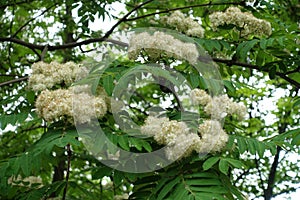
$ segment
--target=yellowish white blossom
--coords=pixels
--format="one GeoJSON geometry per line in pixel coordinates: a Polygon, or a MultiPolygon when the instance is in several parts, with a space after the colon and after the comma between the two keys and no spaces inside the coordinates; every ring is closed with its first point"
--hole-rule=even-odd
{"type": "Polygon", "coordinates": [[[203,123],[199,125],[198,131],[200,135],[201,139],[201,143],[198,143],[197,147],[194,149],[199,153],[218,152],[222,150],[226,144],[228,140],[228,136],[224,130],[223,130],[221,125],[219,121],[215,120],[207,120],[203,122],[203,123]]]}
{"type": "Polygon", "coordinates": [[[197,89],[193,89],[190,94],[191,100],[194,105],[204,105],[208,104],[211,100],[211,96],[209,94],[208,95],[206,91],[196,88],[197,89]]]}
{"type": "Polygon", "coordinates": [[[105,102],[103,98],[98,96],[95,97],[87,93],[73,93],[73,87],[68,89],[59,89],[51,91],[47,90],[42,91],[39,95],[36,101],[36,111],[38,115],[48,122],[52,122],[57,121],[64,119],[72,123],[76,123],[81,124],[90,122],[94,116],[98,118],[103,116],[107,111],[107,107],[105,102]]]}
{"type": "Polygon", "coordinates": [[[128,57],[131,59],[136,59],[140,54],[142,50],[146,52],[150,59],[157,61],[163,57],[172,57],[178,59],[182,59],[186,60],[190,63],[193,64],[197,63],[197,61],[199,54],[196,45],[193,43],[186,43],[180,40],[173,37],[173,36],[163,32],[157,31],[152,34],[145,32],[135,34],[130,38],[129,42],[128,57]]]}
{"type": "Polygon", "coordinates": [[[129,198],[129,194],[127,193],[125,193],[121,195],[116,195],[114,196],[114,200],[127,200],[129,198]]]}
{"type": "Polygon", "coordinates": [[[215,120],[208,120],[201,124],[198,129],[199,135],[190,131],[190,130],[184,122],[180,122],[166,118],[158,118],[150,116],[145,120],[145,125],[141,127],[141,132],[149,136],[153,136],[155,141],[160,144],[166,145],[166,155],[169,160],[174,160],[189,156],[193,151],[200,153],[219,152],[225,145],[228,139],[228,136],[223,129],[219,121],[215,120]]]}
{"type": "Polygon", "coordinates": [[[166,155],[169,160],[175,160],[180,159],[180,158],[189,156],[196,148],[201,141],[200,142],[200,138],[197,134],[193,133],[189,133],[191,134],[182,134],[177,136],[173,145],[168,145],[166,148],[166,155]]]}
{"type": "Polygon", "coordinates": [[[29,88],[30,88],[35,91],[41,91],[47,89],[52,89],[54,86],[62,84],[66,86],[70,86],[73,82],[78,80],[87,75],[87,69],[79,65],[72,62],[68,62],[64,64],[61,64],[55,61],[50,63],[49,64],[41,61],[40,62],[34,63],[31,68],[32,68],[32,74],[29,78],[28,85],[29,83],[29,88]]]}
{"type": "Polygon", "coordinates": [[[260,19],[256,18],[252,13],[248,12],[243,12],[237,7],[230,7],[224,12],[215,12],[210,15],[209,16],[212,28],[216,31],[218,26],[228,25],[232,24],[241,29],[241,36],[247,36],[251,34],[253,34],[259,36],[265,35],[267,36],[271,35],[272,31],[272,28],[270,22],[260,19]]]}
{"type": "Polygon", "coordinates": [[[185,17],[185,15],[181,12],[177,10],[178,11],[173,12],[170,16],[165,16],[161,18],[162,23],[166,24],[176,29],[177,30],[190,36],[193,36],[202,38],[204,35],[204,30],[200,24],[191,18],[189,17],[185,17]]]}
{"type": "Polygon", "coordinates": [[[200,105],[204,106],[204,112],[212,117],[212,119],[221,120],[228,115],[236,115],[239,120],[240,120],[244,119],[247,113],[247,109],[245,105],[241,103],[237,103],[232,101],[226,94],[212,97],[207,93],[203,90],[197,88],[192,90],[190,94],[191,100],[194,105],[200,105]]]}
{"type": "Polygon", "coordinates": [[[145,124],[142,126],[141,127],[141,132],[146,135],[151,136],[155,136],[158,132],[162,132],[162,124],[169,121],[169,119],[165,117],[159,118],[151,116],[150,116],[145,120],[145,124]]]}

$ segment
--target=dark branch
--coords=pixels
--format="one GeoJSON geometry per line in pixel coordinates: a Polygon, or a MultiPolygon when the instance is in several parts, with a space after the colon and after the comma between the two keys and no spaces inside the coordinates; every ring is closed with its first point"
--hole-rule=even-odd
{"type": "MultiPolygon", "coordinates": [[[[267,69],[263,68],[263,69],[259,66],[250,64],[248,63],[244,63],[237,61],[233,60],[229,60],[217,58],[213,58],[213,61],[220,63],[223,63],[229,65],[227,66],[235,65],[240,66],[251,69],[257,69],[255,70],[266,72],[270,72],[267,69]]],[[[288,82],[292,84],[298,89],[300,89],[300,83],[288,77],[285,73],[277,72],[276,71],[276,75],[280,77],[288,82]]]]}
{"type": "Polygon", "coordinates": [[[260,182],[261,182],[261,187],[263,190],[265,194],[265,190],[266,190],[264,186],[264,182],[262,176],[262,172],[261,172],[258,160],[255,155],[255,162],[257,170],[258,170],[260,182]]]}
{"type": "Polygon", "coordinates": [[[58,4],[56,3],[51,6],[47,8],[39,15],[29,20],[18,29],[11,37],[12,38],[13,38],[25,27],[31,22],[38,18],[39,17],[43,15],[47,12],[52,8],[58,4]]]}
{"type": "Polygon", "coordinates": [[[181,10],[192,8],[199,7],[211,6],[222,5],[244,5],[245,3],[245,1],[235,2],[225,2],[213,3],[210,1],[209,3],[203,4],[199,4],[186,6],[182,7],[174,8],[169,9],[148,14],[136,17],[131,18],[126,20],[127,21],[134,21],[139,19],[144,18],[155,15],[159,14],[168,13],[172,11],[181,10]]]}
{"type": "MultiPolygon", "coordinates": [[[[154,0],[149,0],[137,6],[126,14],[126,15],[113,25],[110,30],[106,32],[104,36],[99,38],[92,38],[79,42],[73,42],[61,45],[54,46],[50,45],[48,45],[48,51],[52,51],[64,49],[72,48],[89,44],[93,43],[106,41],[118,25],[119,25],[123,22],[128,20],[127,18],[135,11],[145,5],[149,3],[154,0]]],[[[39,45],[27,42],[13,37],[8,37],[10,38],[0,38],[0,42],[12,42],[24,46],[33,50],[39,50],[43,51],[47,45],[39,45]]],[[[108,39],[111,41],[114,41],[112,40],[108,39]]]]}
{"type": "Polygon", "coordinates": [[[65,177],[66,181],[66,184],[63,191],[63,195],[62,200],[65,200],[66,199],[66,195],[68,187],[69,179],[70,170],[71,160],[72,152],[70,144],[67,144],[66,149],[67,147],[67,164],[66,179],[65,177]]]}
{"type": "Polygon", "coordinates": [[[15,2],[2,5],[0,5],[0,9],[5,9],[7,7],[12,6],[19,5],[27,3],[27,4],[30,3],[34,2],[35,1],[31,1],[25,0],[26,1],[15,2]]]}
{"type": "Polygon", "coordinates": [[[271,167],[269,175],[267,184],[268,184],[267,188],[264,193],[264,196],[265,200],[270,200],[272,198],[273,194],[273,190],[275,182],[275,180],[277,169],[279,162],[279,157],[281,149],[281,147],[277,146],[277,152],[274,158],[274,160],[271,166],[271,167]]]}
{"type": "Polygon", "coordinates": [[[12,80],[0,83],[0,87],[14,83],[21,82],[28,79],[28,76],[24,76],[26,77],[19,78],[12,80]]]}

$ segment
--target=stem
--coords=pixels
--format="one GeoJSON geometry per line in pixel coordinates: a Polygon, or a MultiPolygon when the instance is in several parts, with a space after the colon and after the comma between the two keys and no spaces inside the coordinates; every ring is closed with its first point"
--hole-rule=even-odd
{"type": "MultiPolygon", "coordinates": [[[[126,21],[134,21],[139,19],[144,18],[155,15],[159,14],[168,13],[172,11],[188,9],[198,7],[212,6],[223,5],[244,5],[244,2],[246,1],[234,2],[228,2],[212,3],[212,1],[208,2],[210,3],[201,4],[191,5],[182,7],[174,8],[169,9],[152,13],[151,13],[136,17],[127,19],[126,21]]],[[[157,9],[159,9],[158,7],[157,9]]]]}
{"type": "Polygon", "coordinates": [[[67,147],[67,163],[68,161],[67,165],[66,180],[66,184],[64,189],[63,194],[62,200],[65,200],[66,199],[66,195],[68,187],[68,185],[70,170],[71,161],[72,151],[70,145],[71,144],[67,144],[66,149],[67,147]]]}

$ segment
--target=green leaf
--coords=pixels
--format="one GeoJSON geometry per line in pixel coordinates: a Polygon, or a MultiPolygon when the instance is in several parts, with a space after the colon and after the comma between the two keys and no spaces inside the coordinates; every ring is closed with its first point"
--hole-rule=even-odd
{"type": "Polygon", "coordinates": [[[25,176],[25,177],[30,176],[31,170],[31,160],[29,156],[29,153],[27,152],[23,154],[20,158],[21,168],[25,176]]]}
{"type": "Polygon", "coordinates": [[[224,85],[229,92],[236,92],[236,89],[233,84],[232,81],[224,80],[223,81],[224,85]]]}
{"type": "Polygon", "coordinates": [[[257,44],[259,40],[255,39],[250,41],[245,41],[238,45],[237,50],[236,48],[236,52],[237,58],[241,61],[245,61],[247,56],[247,54],[255,45],[256,44],[257,44]]]}
{"type": "Polygon", "coordinates": [[[266,38],[262,38],[260,41],[260,48],[265,49],[266,49],[267,45],[267,39],[266,38]]]}
{"type": "Polygon", "coordinates": [[[177,177],[172,180],[165,185],[162,189],[158,195],[157,200],[163,200],[173,189],[174,191],[174,188],[180,181],[181,180],[180,177],[177,176],[177,177]]]}
{"type": "Polygon", "coordinates": [[[192,186],[189,188],[193,191],[200,192],[207,192],[211,193],[207,195],[219,194],[223,194],[228,192],[227,191],[223,186],[218,186],[202,187],[198,187],[192,186]]]}
{"type": "Polygon", "coordinates": [[[113,91],[114,85],[113,81],[113,77],[110,75],[105,75],[103,78],[103,86],[108,95],[111,96],[113,91]]]}
{"type": "Polygon", "coordinates": [[[235,168],[239,168],[240,169],[244,168],[244,165],[242,161],[230,158],[224,158],[229,164],[235,168]]]}
{"type": "Polygon", "coordinates": [[[203,164],[203,170],[207,170],[211,168],[213,165],[219,161],[219,157],[210,157],[210,158],[206,160],[203,164]]]}
{"type": "Polygon", "coordinates": [[[261,66],[263,66],[265,62],[266,57],[267,57],[266,53],[263,52],[265,51],[260,51],[262,50],[258,51],[256,58],[256,65],[261,66]]]}
{"type": "Polygon", "coordinates": [[[293,138],[292,143],[294,145],[295,145],[299,146],[300,144],[300,134],[298,134],[293,138]]]}
{"type": "Polygon", "coordinates": [[[237,142],[240,154],[244,153],[246,151],[247,147],[247,145],[244,139],[245,138],[237,138],[237,142]]]}
{"type": "Polygon", "coordinates": [[[192,73],[189,75],[190,79],[191,85],[193,89],[199,86],[199,75],[197,74],[192,73]]]}
{"type": "Polygon", "coordinates": [[[295,108],[299,106],[300,106],[300,98],[293,103],[293,108],[295,108]]]}
{"type": "Polygon", "coordinates": [[[107,175],[111,174],[112,170],[111,168],[105,166],[101,166],[103,167],[95,168],[92,170],[92,179],[94,180],[103,178],[105,176],[109,176],[107,175]]]}
{"type": "Polygon", "coordinates": [[[219,163],[219,168],[222,173],[226,175],[228,174],[228,171],[229,167],[228,163],[225,159],[221,159],[219,163]]]}
{"type": "Polygon", "coordinates": [[[130,151],[129,142],[128,141],[128,137],[124,136],[118,136],[118,143],[120,146],[121,147],[125,150],[128,151],[130,151]]]}

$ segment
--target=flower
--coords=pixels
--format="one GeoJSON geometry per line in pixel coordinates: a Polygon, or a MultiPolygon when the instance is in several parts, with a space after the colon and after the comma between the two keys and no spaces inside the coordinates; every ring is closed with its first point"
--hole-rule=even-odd
{"type": "Polygon", "coordinates": [[[114,200],[125,200],[129,198],[129,194],[125,193],[121,195],[116,195],[114,196],[114,200]]]}
{"type": "Polygon", "coordinates": [[[207,120],[200,124],[198,129],[201,139],[201,143],[198,143],[197,147],[194,149],[199,153],[218,152],[222,150],[226,144],[228,140],[228,136],[224,130],[223,130],[221,125],[219,121],[215,120],[207,120]]]}
{"type": "Polygon", "coordinates": [[[230,7],[224,12],[216,12],[212,13],[209,17],[211,24],[213,30],[216,31],[219,26],[227,25],[231,24],[234,25],[240,29],[241,29],[241,36],[245,37],[251,34],[257,35],[258,36],[267,35],[267,36],[271,35],[272,31],[271,25],[268,21],[256,18],[256,17],[251,14],[253,13],[247,12],[241,12],[241,10],[237,7],[230,7]]]}
{"type": "Polygon", "coordinates": [[[53,89],[56,85],[60,85],[62,84],[66,86],[69,86],[74,82],[82,78],[87,75],[87,69],[84,67],[79,67],[81,66],[72,62],[68,62],[64,64],[61,64],[55,61],[50,63],[50,64],[40,61],[41,62],[34,63],[32,66],[32,74],[29,78],[29,82],[28,83],[30,88],[35,91],[41,91],[47,89],[53,89]]]}
{"type": "Polygon", "coordinates": [[[198,129],[199,135],[190,131],[190,130],[184,122],[180,122],[166,118],[158,118],[150,116],[145,120],[145,124],[141,128],[142,133],[153,137],[155,141],[159,144],[166,145],[165,154],[166,152],[166,157],[170,160],[174,160],[189,156],[193,151],[200,153],[218,152],[223,149],[228,140],[228,136],[223,129],[219,121],[215,120],[207,120],[200,124],[198,129]]]}
{"type": "Polygon", "coordinates": [[[175,140],[173,145],[168,145],[165,150],[167,158],[170,160],[175,160],[180,159],[180,158],[189,156],[195,149],[195,148],[201,141],[200,142],[200,137],[196,134],[194,133],[190,133],[192,134],[184,134],[178,135],[175,140]]]}
{"type": "Polygon", "coordinates": [[[194,105],[203,105],[203,106],[207,104],[211,101],[211,96],[209,95],[203,90],[196,88],[197,89],[193,89],[190,94],[191,100],[194,105]]]}
{"type": "Polygon", "coordinates": [[[61,120],[65,119],[72,123],[80,124],[87,123],[91,122],[91,119],[96,117],[99,118],[103,116],[107,111],[107,107],[105,101],[102,97],[97,96],[93,96],[90,94],[85,92],[81,93],[73,93],[73,89],[72,87],[68,89],[59,89],[51,91],[49,90],[45,90],[40,93],[37,98],[35,106],[36,106],[36,111],[38,115],[48,122],[52,122],[61,120]]]}
{"type": "Polygon", "coordinates": [[[196,45],[193,43],[186,43],[164,32],[156,31],[151,35],[146,32],[135,34],[131,37],[129,42],[128,57],[131,59],[136,59],[139,55],[142,50],[146,52],[150,59],[156,61],[164,57],[172,57],[178,59],[183,59],[187,60],[191,64],[197,63],[198,55],[198,51],[196,45]]]}
{"type": "Polygon", "coordinates": [[[247,109],[245,105],[241,103],[237,103],[232,101],[226,94],[212,97],[205,92],[204,90],[198,89],[197,88],[192,90],[190,94],[191,100],[194,105],[200,105],[204,106],[204,111],[207,115],[208,113],[212,118],[217,120],[221,120],[228,115],[236,115],[238,119],[239,120],[243,120],[247,113],[247,109]]]}
{"type": "Polygon", "coordinates": [[[146,135],[154,137],[154,140],[158,143],[167,145],[174,144],[177,137],[177,136],[186,134],[190,131],[189,130],[187,126],[184,122],[179,122],[175,120],[171,120],[171,121],[167,118],[166,117],[158,118],[151,116],[150,116],[145,120],[145,124],[141,127],[141,132],[146,135]]]}
{"type": "Polygon", "coordinates": [[[185,17],[183,13],[177,10],[178,11],[173,12],[170,16],[165,16],[161,18],[162,23],[166,24],[176,29],[177,30],[190,36],[194,36],[202,38],[203,36],[204,38],[204,30],[199,23],[195,21],[191,18],[189,17],[185,17]]]}

